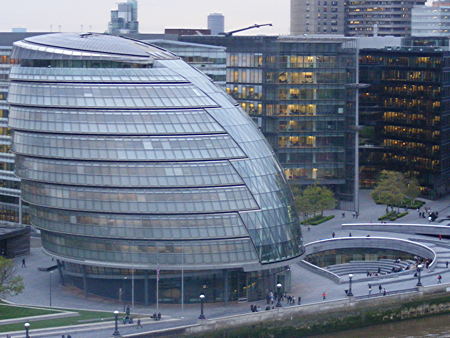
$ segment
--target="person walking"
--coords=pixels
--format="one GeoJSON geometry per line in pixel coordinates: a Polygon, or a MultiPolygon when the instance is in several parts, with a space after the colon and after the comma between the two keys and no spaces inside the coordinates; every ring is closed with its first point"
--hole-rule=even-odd
{"type": "Polygon", "coordinates": [[[335,232],[332,232],[332,238],[335,238],[335,232]]]}
{"type": "Polygon", "coordinates": [[[372,292],[372,288],[371,284],[368,284],[369,294],[368,292],[369,296],[370,296],[372,292]]]}
{"type": "Polygon", "coordinates": [[[26,268],[26,264],[25,259],[24,257],[22,260],[22,266],[20,267],[25,268],[26,268]]]}
{"type": "Polygon", "coordinates": [[[345,212],[342,212],[342,218],[345,218],[345,212]]]}
{"type": "Polygon", "coordinates": [[[141,318],[137,319],[137,323],[136,328],[143,328],[143,327],[141,323],[141,319],[139,319],[141,318]]]}
{"type": "Polygon", "coordinates": [[[298,296],[298,305],[301,305],[301,296],[298,296]]]}
{"type": "Polygon", "coordinates": [[[382,287],[381,283],[379,286],[379,293],[381,293],[383,288],[382,287]]]}
{"type": "Polygon", "coordinates": [[[386,296],[387,292],[385,288],[383,290],[383,296],[386,296]]]}
{"type": "Polygon", "coordinates": [[[450,262],[446,261],[446,268],[448,268],[449,263],[450,262]]]}
{"type": "Polygon", "coordinates": [[[442,276],[440,274],[437,276],[438,284],[441,284],[442,280],[442,276]]]}
{"type": "Polygon", "coordinates": [[[324,300],[326,300],[326,294],[325,290],[322,294],[323,301],[324,300]]]}

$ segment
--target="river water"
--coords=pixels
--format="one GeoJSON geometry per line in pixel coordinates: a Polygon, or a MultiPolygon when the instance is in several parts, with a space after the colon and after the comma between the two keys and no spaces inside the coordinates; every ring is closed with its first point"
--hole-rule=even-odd
{"type": "Polygon", "coordinates": [[[376,325],[359,329],[349,330],[331,334],[316,336],[322,338],[405,338],[417,338],[421,337],[440,338],[450,338],[450,315],[440,315],[418,319],[406,320],[404,321],[387,324],[376,325]]]}

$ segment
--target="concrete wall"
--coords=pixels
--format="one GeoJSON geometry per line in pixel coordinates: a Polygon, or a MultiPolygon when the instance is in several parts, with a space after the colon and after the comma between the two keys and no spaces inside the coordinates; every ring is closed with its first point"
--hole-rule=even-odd
{"type": "Polygon", "coordinates": [[[302,334],[331,331],[335,329],[346,329],[358,326],[419,317],[432,314],[450,313],[450,284],[420,288],[420,292],[412,292],[361,300],[348,299],[275,309],[275,310],[244,314],[203,321],[199,324],[147,333],[129,335],[125,337],[150,337],[163,336],[168,337],[191,336],[222,337],[224,332],[237,336],[254,331],[256,336],[258,330],[265,332],[273,332],[275,336],[282,329],[291,333],[302,334]]]}

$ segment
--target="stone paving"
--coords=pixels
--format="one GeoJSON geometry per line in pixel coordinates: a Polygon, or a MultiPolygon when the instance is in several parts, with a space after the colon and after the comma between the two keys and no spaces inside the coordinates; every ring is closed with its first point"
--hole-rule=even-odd
{"type": "MultiPolygon", "coordinates": [[[[55,264],[47,257],[37,245],[31,251],[30,256],[26,257],[27,267],[21,269],[21,258],[16,259],[17,272],[25,279],[25,291],[20,295],[7,298],[14,303],[41,306],[49,306],[50,294],[50,273],[42,272],[36,268],[55,264]]],[[[377,218],[385,213],[385,206],[373,204],[368,191],[361,190],[360,215],[358,219],[354,219],[351,212],[345,212],[345,217],[341,214],[345,211],[335,210],[325,213],[337,215],[334,219],[318,226],[302,227],[305,243],[322,239],[330,238],[333,231],[337,237],[349,236],[348,231],[342,230],[341,225],[345,223],[368,222],[377,222],[377,218]]],[[[290,294],[302,297],[302,304],[321,302],[323,292],[327,293],[327,301],[346,298],[344,290],[348,288],[348,284],[337,284],[294,263],[291,267],[292,275],[292,289],[290,294]]],[[[52,275],[52,306],[73,309],[87,309],[107,311],[121,310],[124,305],[117,302],[89,295],[86,299],[82,292],[76,289],[62,286],[56,282],[59,278],[57,270],[52,275]]],[[[450,240],[446,239],[440,241],[435,238],[431,244],[429,237],[395,233],[371,232],[372,236],[379,236],[412,239],[422,243],[434,249],[438,254],[440,262],[434,272],[423,271],[423,285],[437,284],[437,272],[443,276],[443,283],[450,283],[450,270],[445,268],[444,259],[450,260],[450,240]]],[[[199,305],[185,305],[183,312],[180,305],[168,305],[162,304],[159,309],[165,318],[169,318],[174,321],[152,322],[144,325],[143,329],[138,329],[134,326],[121,326],[121,333],[132,333],[176,326],[196,323],[199,312],[199,305]]],[[[230,303],[226,305],[218,303],[205,305],[205,314],[210,318],[249,312],[250,303],[230,303]]],[[[380,282],[388,292],[399,290],[414,288],[417,280],[410,275],[380,282]]],[[[48,333],[44,337],[61,337],[62,333],[71,333],[72,337],[109,337],[112,329],[99,327],[98,331],[76,333],[73,329],[55,331],[55,336],[48,333]]],[[[450,196],[438,201],[427,201],[426,206],[439,212],[440,217],[450,215],[450,196]]],[[[428,220],[418,217],[417,211],[411,209],[408,215],[396,222],[401,223],[429,224],[428,220]]],[[[368,291],[368,282],[357,282],[352,285],[354,296],[366,295],[368,291]]],[[[150,314],[155,311],[154,306],[135,305],[134,313],[150,314]]],[[[353,236],[366,236],[369,231],[351,230],[353,236]]],[[[374,282],[373,294],[379,283],[374,282]]],[[[450,221],[435,224],[447,225],[450,221]]],[[[255,302],[263,307],[264,302],[255,302]]]]}

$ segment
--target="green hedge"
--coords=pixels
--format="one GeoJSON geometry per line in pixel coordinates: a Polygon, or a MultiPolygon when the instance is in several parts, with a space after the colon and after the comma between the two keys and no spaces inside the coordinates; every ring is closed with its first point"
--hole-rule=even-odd
{"type": "Polygon", "coordinates": [[[382,221],[386,220],[395,221],[395,220],[405,216],[409,213],[407,212],[397,213],[396,211],[393,211],[389,212],[383,216],[379,217],[378,220],[382,221]]]}
{"type": "Polygon", "coordinates": [[[335,217],[334,215],[328,216],[323,216],[319,215],[308,219],[301,222],[301,224],[306,225],[317,225],[325,222],[334,218],[335,217]]]}
{"type": "MultiPolygon", "coordinates": [[[[421,208],[425,203],[424,201],[418,200],[405,199],[403,202],[398,205],[393,205],[391,206],[401,208],[414,209],[421,208]]],[[[378,204],[384,204],[383,202],[376,200],[375,199],[375,203],[378,204]]]]}

